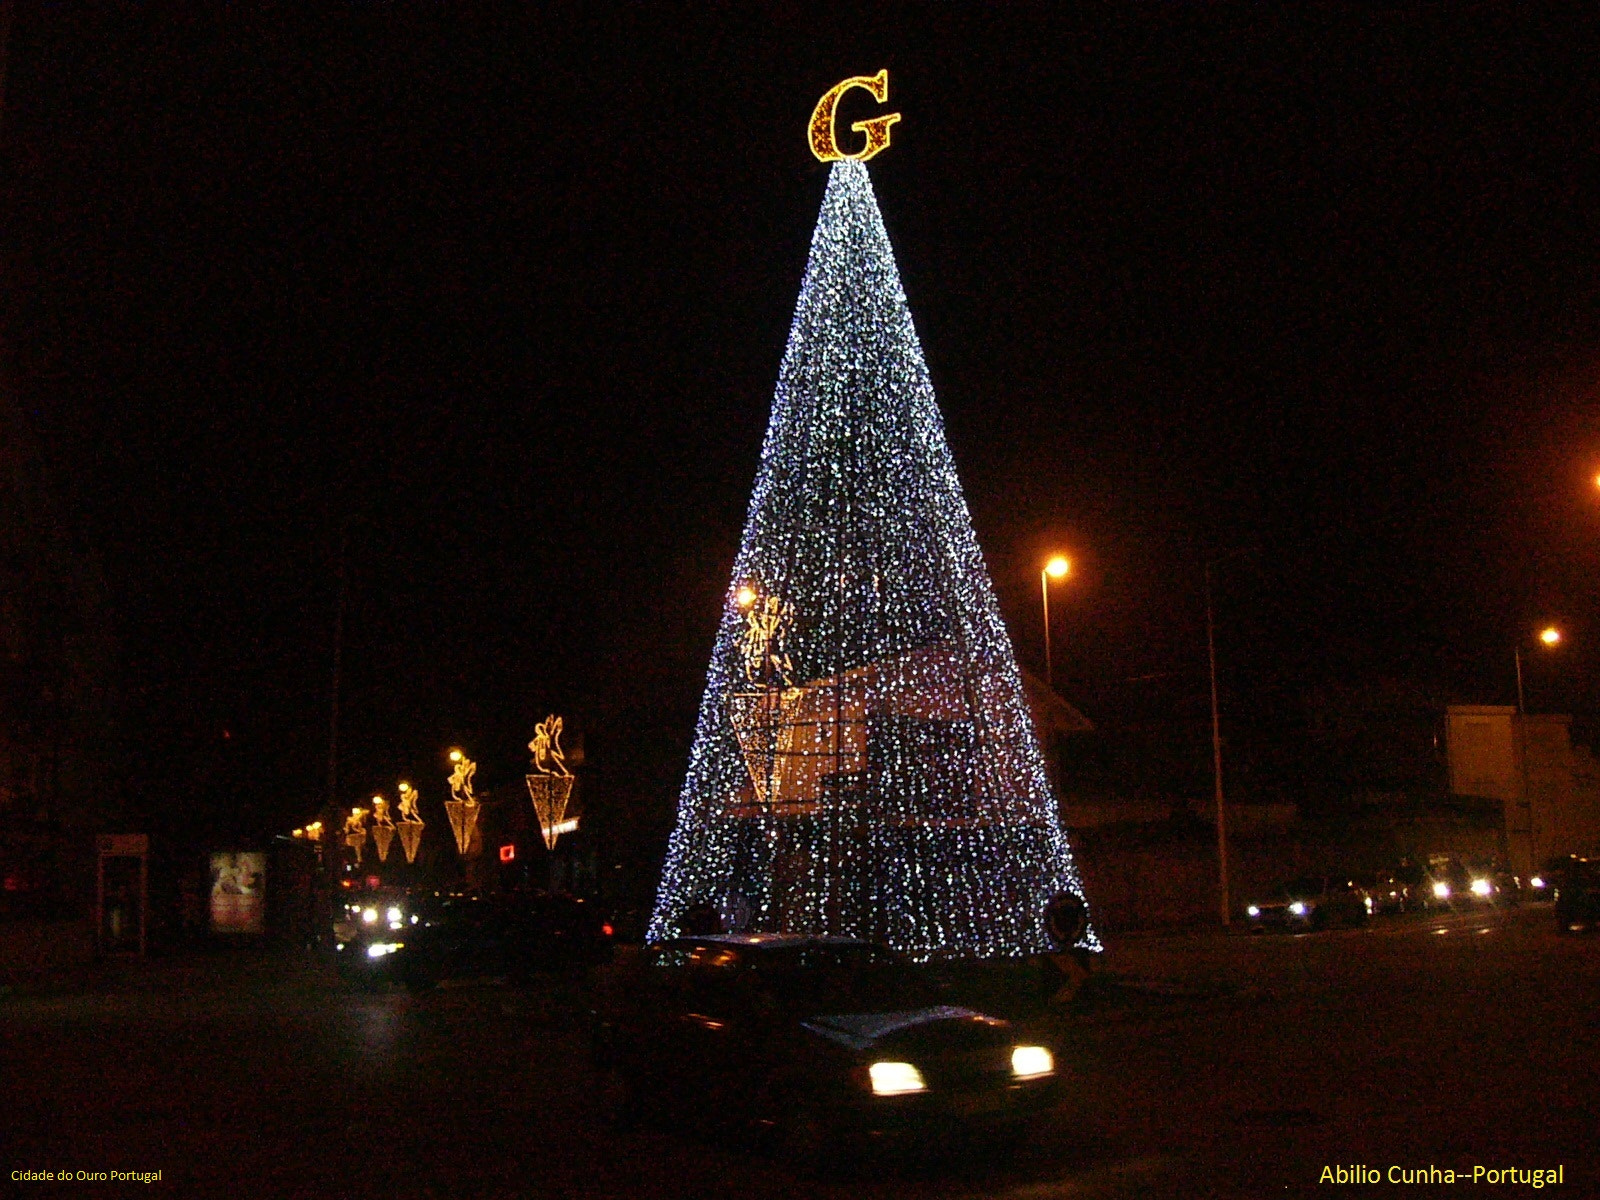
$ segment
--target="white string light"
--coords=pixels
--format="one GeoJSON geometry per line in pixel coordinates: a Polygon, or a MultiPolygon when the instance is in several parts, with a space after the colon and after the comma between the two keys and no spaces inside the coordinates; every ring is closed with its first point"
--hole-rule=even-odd
{"type": "MultiPolygon", "coordinates": [[[[930,380],[866,167],[849,159],[833,165],[779,378],[742,542],[728,590],[649,936],[669,937],[692,906],[749,914],[752,928],[876,938],[921,957],[1018,955],[1053,949],[1043,918],[1050,896],[1083,891],[1047,778],[1015,661],[963,498],[930,380]],[[751,620],[771,613],[770,629],[751,620]]],[[[1100,948],[1091,928],[1078,944],[1100,948]]]]}

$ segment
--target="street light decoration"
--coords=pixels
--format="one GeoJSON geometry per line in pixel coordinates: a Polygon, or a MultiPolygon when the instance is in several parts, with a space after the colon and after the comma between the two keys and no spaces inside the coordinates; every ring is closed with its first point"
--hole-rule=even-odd
{"type": "Polygon", "coordinates": [[[459,853],[464,857],[468,852],[476,827],[481,806],[472,793],[472,781],[477,765],[459,750],[451,750],[449,757],[454,766],[448,781],[452,797],[445,805],[459,853]]]}
{"type": "Polygon", "coordinates": [[[1554,627],[1546,627],[1539,635],[1540,641],[1547,646],[1554,646],[1560,643],[1562,636],[1559,630],[1554,627]]]}
{"type": "MultiPolygon", "coordinates": [[[[972,526],[925,363],[866,166],[858,161],[833,161],[778,381],[746,522],[715,639],[698,722],[648,935],[653,941],[676,935],[708,909],[754,929],[881,939],[917,958],[1012,956],[1052,951],[1045,907],[1059,893],[1083,894],[1023,691],[1022,680],[972,526]]],[[[1087,922],[1077,945],[1100,946],[1087,922]]]]}
{"type": "Polygon", "coordinates": [[[532,755],[532,771],[525,779],[547,849],[553,850],[564,827],[565,817],[575,780],[565,763],[565,756],[560,744],[563,722],[559,716],[552,715],[536,726],[535,738],[528,744],[532,755]]]}
{"type": "Polygon", "coordinates": [[[372,812],[373,822],[371,834],[381,864],[386,862],[387,854],[396,831],[394,822],[390,816],[388,802],[382,795],[375,795],[372,802],[373,806],[372,812]]]}
{"type": "Polygon", "coordinates": [[[418,813],[417,808],[419,797],[418,792],[407,782],[403,781],[398,784],[400,820],[397,828],[408,863],[414,863],[425,824],[418,813]]]}
{"type": "Polygon", "coordinates": [[[345,820],[343,841],[354,852],[356,865],[360,866],[362,862],[362,850],[367,838],[368,833],[365,821],[367,810],[356,806],[345,820]]]}

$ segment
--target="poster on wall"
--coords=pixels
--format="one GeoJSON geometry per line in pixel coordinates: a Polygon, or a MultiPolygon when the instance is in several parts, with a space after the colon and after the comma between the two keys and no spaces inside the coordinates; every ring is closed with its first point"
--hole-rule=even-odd
{"type": "Polygon", "coordinates": [[[266,855],[260,852],[218,852],[212,854],[210,860],[211,889],[210,918],[212,933],[262,934],[265,928],[264,885],[266,869],[266,855]]]}

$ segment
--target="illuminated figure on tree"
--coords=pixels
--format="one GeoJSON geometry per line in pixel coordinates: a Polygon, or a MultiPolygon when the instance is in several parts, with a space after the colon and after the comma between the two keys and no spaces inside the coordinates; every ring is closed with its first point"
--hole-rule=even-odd
{"type": "MultiPolygon", "coordinates": [[[[883,940],[918,957],[1015,955],[1051,950],[1044,912],[1053,895],[1083,892],[1046,774],[1017,667],[969,517],[925,363],[865,165],[848,158],[833,163],[779,378],[743,537],[730,581],[651,927],[651,938],[671,936],[719,911],[725,924],[765,930],[856,936],[883,940]]],[[[1099,948],[1087,926],[1078,945],[1099,948]]]]}

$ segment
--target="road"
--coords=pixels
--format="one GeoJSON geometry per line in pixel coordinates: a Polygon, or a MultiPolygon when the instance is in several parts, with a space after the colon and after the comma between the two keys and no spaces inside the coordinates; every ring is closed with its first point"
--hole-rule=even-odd
{"type": "Polygon", "coordinates": [[[420,996],[352,992],[312,959],[286,953],[244,953],[136,966],[115,982],[80,994],[0,998],[0,1167],[12,1171],[161,1172],[160,1182],[12,1182],[17,1195],[139,1194],[432,1197],[956,1197],[1287,1196],[1349,1191],[1380,1195],[1417,1190],[1383,1182],[1353,1188],[1318,1182],[1325,1167],[1389,1169],[1563,1168],[1562,1194],[1600,1194],[1595,1055],[1600,939],[1557,936],[1547,907],[1377,922],[1366,929],[1306,935],[1129,937],[1110,944],[1109,999],[1059,1024],[1068,1095],[1019,1153],[891,1156],[845,1175],[801,1175],[724,1135],[670,1131],[692,1107],[663,1116],[663,1128],[623,1134],[608,1121],[608,1082],[589,1067],[570,990],[463,987],[420,996]]]}

